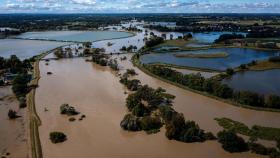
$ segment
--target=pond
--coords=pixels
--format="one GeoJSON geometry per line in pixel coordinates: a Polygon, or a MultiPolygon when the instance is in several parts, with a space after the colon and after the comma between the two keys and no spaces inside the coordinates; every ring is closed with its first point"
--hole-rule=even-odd
{"type": "Polygon", "coordinates": [[[183,66],[200,68],[205,69],[210,69],[219,71],[223,71],[227,69],[228,68],[232,68],[240,66],[241,64],[245,64],[250,62],[253,60],[261,60],[266,59],[279,53],[279,51],[267,51],[250,49],[240,48],[217,48],[213,49],[203,50],[188,51],[176,52],[176,54],[186,54],[190,53],[195,54],[222,53],[226,53],[230,56],[222,58],[186,58],[178,57],[174,56],[174,53],[154,53],[148,54],[141,56],[140,61],[145,64],[156,63],[160,62],[161,63],[171,64],[176,65],[183,66]]]}
{"type": "Polygon", "coordinates": [[[280,83],[279,85],[280,77],[280,69],[273,69],[275,70],[257,71],[251,71],[241,72],[237,73],[230,78],[225,79],[224,78],[223,83],[229,84],[228,85],[236,90],[246,90],[259,93],[260,94],[265,94],[263,95],[272,94],[279,95],[280,97],[280,83]]]}
{"type": "Polygon", "coordinates": [[[1,40],[0,41],[0,56],[7,58],[11,56],[12,55],[17,55],[20,59],[24,59],[29,58],[35,55],[37,55],[41,53],[55,48],[64,45],[68,44],[70,43],[62,42],[46,41],[30,40],[10,39],[3,39],[1,40]]]}
{"type": "Polygon", "coordinates": [[[19,37],[17,38],[32,39],[50,40],[63,41],[70,41],[83,42],[92,41],[90,42],[97,41],[111,39],[124,38],[129,37],[134,35],[132,33],[115,31],[46,31],[44,32],[30,32],[24,33],[16,37],[19,37]]]}
{"type": "MultiPolygon", "coordinates": [[[[204,43],[212,43],[217,39],[221,36],[219,35],[226,34],[231,34],[235,32],[204,32],[202,33],[193,33],[193,38],[198,41],[204,43]]],[[[238,32],[235,33],[240,34],[246,35],[246,33],[238,32]]]]}

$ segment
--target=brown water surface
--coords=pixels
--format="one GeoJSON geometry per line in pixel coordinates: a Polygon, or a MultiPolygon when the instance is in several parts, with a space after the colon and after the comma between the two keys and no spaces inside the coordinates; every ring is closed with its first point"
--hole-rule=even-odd
{"type": "MultiPolygon", "coordinates": [[[[124,87],[120,84],[116,74],[112,72],[107,68],[101,67],[94,64],[85,62],[81,57],[74,59],[69,59],[53,61],[47,66],[43,62],[39,63],[42,77],[39,82],[39,87],[36,92],[36,101],[37,111],[42,121],[42,125],[39,128],[44,157],[61,158],[65,157],[70,158],[85,157],[108,158],[141,158],[145,157],[150,158],[167,158],[174,157],[183,158],[187,157],[192,158],[204,158],[209,157],[222,158],[226,157],[233,158],[261,157],[254,154],[248,153],[231,154],[226,152],[221,148],[220,144],[214,141],[208,141],[204,143],[192,143],[190,144],[169,140],[164,135],[164,127],[159,134],[149,135],[143,132],[136,132],[136,133],[124,131],[120,128],[119,124],[123,117],[126,113],[124,87]],[[85,119],[81,121],[69,122],[67,116],[62,116],[59,112],[59,106],[64,103],[68,103],[75,106],[77,110],[86,115],[85,119]],[[52,131],[62,131],[67,135],[68,139],[66,142],[58,144],[52,144],[49,139],[49,133],[52,131]],[[54,73],[52,75],[47,75],[48,70],[54,73]],[[48,111],[44,111],[46,107],[48,111]]],[[[239,108],[196,94],[183,90],[150,77],[137,70],[139,80],[154,87],[160,86],[167,89],[167,91],[177,96],[174,103],[175,109],[185,114],[186,118],[194,120],[198,122],[202,128],[215,132],[220,129],[213,119],[214,117],[227,116],[246,123],[251,124],[259,123],[263,125],[279,126],[276,120],[280,118],[280,115],[275,113],[259,112],[239,108]]],[[[132,66],[128,61],[124,61],[122,65],[123,69],[132,66]]]]}

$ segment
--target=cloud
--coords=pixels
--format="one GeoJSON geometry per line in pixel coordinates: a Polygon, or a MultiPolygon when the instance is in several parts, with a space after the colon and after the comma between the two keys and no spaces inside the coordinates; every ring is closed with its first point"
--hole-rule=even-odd
{"type": "Polygon", "coordinates": [[[118,13],[122,12],[131,13],[153,13],[162,12],[173,13],[177,12],[182,13],[191,12],[195,13],[196,12],[200,13],[209,12],[259,12],[280,13],[280,3],[274,0],[266,0],[264,3],[259,0],[255,0],[255,2],[251,2],[251,0],[243,0],[238,3],[235,1],[231,1],[231,2],[223,0],[218,1],[210,0],[144,0],[80,0],[4,0],[4,3],[0,3],[0,13],[2,9],[3,10],[11,12],[37,12],[49,10],[50,12],[54,11],[65,12],[74,12],[105,13],[114,13],[114,12],[118,13]]]}
{"type": "Polygon", "coordinates": [[[85,5],[87,6],[88,5],[95,5],[96,4],[96,0],[72,0],[70,1],[74,4],[85,5]]]}

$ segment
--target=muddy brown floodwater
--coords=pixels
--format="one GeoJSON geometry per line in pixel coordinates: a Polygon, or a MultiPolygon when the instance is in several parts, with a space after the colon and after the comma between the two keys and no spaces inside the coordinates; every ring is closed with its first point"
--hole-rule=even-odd
{"type": "MultiPolygon", "coordinates": [[[[204,143],[185,143],[169,140],[164,135],[164,127],[159,133],[152,135],[148,135],[143,132],[128,132],[121,129],[119,124],[123,117],[126,113],[124,87],[119,83],[119,79],[115,73],[106,68],[87,62],[82,58],[66,59],[55,61],[51,61],[47,67],[44,62],[40,62],[41,78],[39,82],[39,87],[36,92],[36,105],[37,111],[43,123],[39,128],[40,136],[43,152],[43,156],[47,158],[70,158],[85,157],[108,158],[168,158],[172,157],[183,158],[187,157],[192,158],[202,158],[209,157],[222,158],[226,157],[233,158],[239,158],[262,157],[257,155],[246,152],[246,153],[231,154],[224,151],[216,141],[208,141],[204,143]],[[68,103],[76,107],[77,110],[86,115],[85,119],[81,121],[69,122],[67,116],[62,116],[59,111],[59,106],[64,103],[68,103]],[[49,138],[49,133],[53,131],[59,131],[63,132],[67,135],[68,140],[59,144],[52,144],[49,138]],[[54,73],[51,75],[47,75],[48,70],[54,73]]],[[[202,128],[215,132],[220,129],[213,120],[214,117],[224,116],[238,118],[237,120],[252,124],[255,123],[262,118],[271,119],[270,121],[262,120],[262,124],[270,124],[276,126],[276,119],[280,118],[277,114],[262,112],[258,112],[234,107],[175,87],[148,76],[136,69],[142,82],[150,85],[156,87],[160,86],[167,89],[168,92],[176,95],[174,106],[179,112],[183,112],[187,118],[197,121],[202,128]]],[[[123,68],[131,67],[131,64],[127,61],[123,61],[123,68]]],[[[77,120],[80,117],[76,116],[77,120]]]]}
{"type": "Polygon", "coordinates": [[[0,157],[23,158],[27,158],[28,156],[27,136],[26,113],[27,108],[23,109],[19,109],[19,107],[18,102],[11,89],[11,86],[6,86],[4,87],[0,87],[0,157]],[[15,110],[20,117],[14,120],[9,120],[8,115],[7,116],[9,109],[15,110]]]}

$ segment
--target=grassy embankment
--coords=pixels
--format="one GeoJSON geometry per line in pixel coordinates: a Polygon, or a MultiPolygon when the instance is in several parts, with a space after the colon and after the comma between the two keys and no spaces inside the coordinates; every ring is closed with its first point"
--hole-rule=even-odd
{"type": "MultiPolygon", "coordinates": [[[[272,51],[279,50],[279,49],[266,48],[262,48],[254,46],[238,46],[232,45],[216,44],[212,44],[208,46],[198,47],[188,47],[187,44],[194,43],[194,44],[198,42],[194,40],[192,40],[186,41],[182,39],[177,39],[173,40],[168,40],[164,41],[164,43],[158,45],[152,48],[159,48],[165,46],[175,47],[179,47],[180,48],[173,50],[176,51],[180,51],[197,50],[204,50],[216,48],[244,48],[258,50],[272,51]]],[[[269,39],[257,39],[249,38],[245,40],[248,42],[254,42],[258,41],[263,42],[268,42],[270,41],[279,42],[280,44],[280,40],[278,39],[273,39],[275,38],[269,39]]],[[[171,52],[169,51],[158,51],[161,52],[171,52]]]]}
{"type": "Polygon", "coordinates": [[[280,69],[280,62],[271,62],[267,60],[263,60],[265,61],[257,61],[256,65],[249,66],[248,69],[248,70],[257,71],[269,70],[274,69],[280,69]]]}
{"type": "Polygon", "coordinates": [[[38,83],[40,78],[40,73],[39,64],[40,60],[57,48],[54,49],[49,51],[41,54],[39,55],[35,58],[35,62],[33,64],[33,79],[29,82],[30,87],[33,87],[29,93],[27,95],[28,116],[29,128],[29,132],[28,132],[30,137],[29,138],[29,152],[32,158],[43,158],[41,144],[39,134],[39,129],[38,129],[41,124],[41,120],[36,111],[35,101],[35,97],[36,87],[38,87],[38,83]]]}
{"type": "Polygon", "coordinates": [[[216,118],[215,120],[217,121],[220,126],[227,130],[232,129],[236,131],[238,133],[247,136],[251,137],[265,140],[276,141],[280,139],[280,129],[278,128],[266,127],[255,125],[251,128],[240,122],[232,120],[228,118],[216,118]]]}
{"type": "Polygon", "coordinates": [[[197,93],[214,99],[230,104],[238,107],[242,107],[255,110],[262,111],[279,112],[280,112],[280,110],[279,109],[265,108],[259,107],[255,107],[238,103],[234,101],[229,99],[225,99],[218,97],[217,97],[206,92],[204,92],[192,89],[186,86],[171,81],[156,75],[151,72],[142,66],[141,62],[140,62],[139,58],[135,57],[137,56],[135,54],[132,58],[132,62],[134,66],[135,66],[148,75],[173,85],[183,89],[197,93]]]}
{"type": "Polygon", "coordinates": [[[225,52],[219,52],[215,53],[208,53],[196,54],[192,53],[184,54],[172,54],[176,57],[183,58],[225,58],[229,56],[229,54],[225,52]]]}

